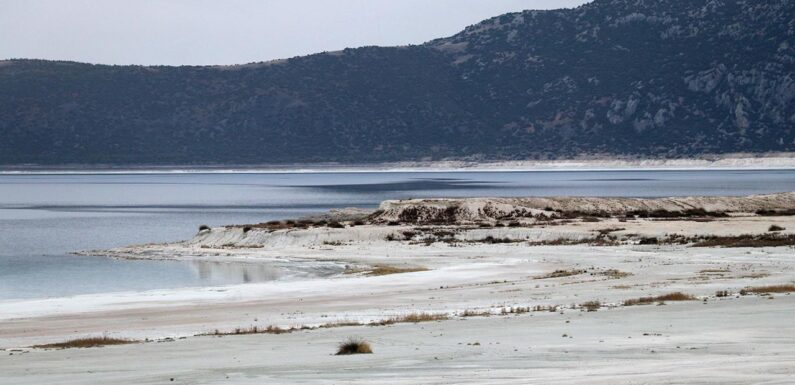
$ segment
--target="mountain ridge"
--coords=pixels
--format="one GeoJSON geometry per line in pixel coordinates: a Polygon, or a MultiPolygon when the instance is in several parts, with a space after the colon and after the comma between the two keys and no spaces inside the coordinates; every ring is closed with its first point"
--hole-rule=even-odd
{"type": "Polygon", "coordinates": [[[185,164],[364,162],[458,159],[516,160],[569,158],[590,154],[671,158],[739,152],[795,152],[794,67],[795,6],[786,0],[758,3],[736,0],[659,1],[629,0],[598,0],[576,8],[550,11],[525,11],[498,16],[470,26],[458,34],[419,45],[395,47],[366,47],[235,66],[114,66],[32,60],[7,60],[0,63],[0,164],[38,163],[185,164]]]}

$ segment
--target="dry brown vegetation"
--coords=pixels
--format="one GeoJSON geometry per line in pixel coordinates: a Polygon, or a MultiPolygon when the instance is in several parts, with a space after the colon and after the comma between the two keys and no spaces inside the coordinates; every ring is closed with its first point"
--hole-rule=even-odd
{"type": "Polygon", "coordinates": [[[741,290],[740,295],[755,294],[784,293],[795,292],[795,285],[791,284],[784,284],[780,285],[763,286],[753,287],[749,287],[741,290]]]}
{"type": "Polygon", "coordinates": [[[602,306],[600,302],[598,301],[590,301],[582,304],[581,306],[589,312],[594,312],[598,310],[602,306]]]}
{"type": "Polygon", "coordinates": [[[667,294],[653,297],[643,297],[624,301],[624,306],[645,305],[654,303],[658,302],[675,301],[687,301],[696,300],[696,297],[691,295],[679,292],[676,292],[667,294]]]}
{"type": "Polygon", "coordinates": [[[412,313],[404,315],[396,316],[379,321],[374,322],[370,325],[380,326],[389,325],[399,323],[414,323],[436,321],[446,320],[449,319],[449,315],[442,313],[428,313],[420,312],[418,313],[412,313]]]}
{"type": "Polygon", "coordinates": [[[381,276],[395,274],[417,272],[426,271],[429,269],[422,267],[401,267],[381,265],[376,265],[378,266],[373,266],[370,270],[366,272],[366,276],[381,276]]]}
{"type": "Polygon", "coordinates": [[[355,338],[349,338],[349,339],[341,343],[338,347],[337,355],[367,354],[372,354],[373,352],[371,347],[369,343],[363,340],[355,338]]]}
{"type": "Polygon", "coordinates": [[[673,234],[663,238],[646,237],[638,240],[640,245],[685,245],[690,244],[694,247],[725,247],[729,248],[750,247],[768,247],[795,246],[795,234],[781,234],[776,231],[771,231],[770,233],[754,235],[755,234],[748,234],[733,236],[708,236],[690,237],[678,234],[673,234]]]}
{"type": "Polygon", "coordinates": [[[33,348],[50,349],[84,348],[108,346],[109,345],[119,345],[130,344],[140,342],[134,340],[113,338],[106,336],[101,337],[91,337],[74,339],[63,342],[50,344],[34,345],[33,348]]]}
{"type": "Polygon", "coordinates": [[[342,320],[327,323],[317,326],[305,326],[285,328],[277,326],[271,325],[264,328],[257,326],[252,326],[244,328],[236,328],[230,331],[221,331],[216,329],[212,332],[198,335],[221,336],[248,335],[255,334],[284,334],[299,331],[303,331],[332,328],[360,326],[383,326],[401,323],[414,323],[445,320],[449,319],[449,315],[442,313],[427,313],[421,312],[392,317],[385,319],[368,323],[363,323],[358,321],[342,320]]]}
{"type": "Polygon", "coordinates": [[[463,312],[463,313],[459,314],[463,317],[484,317],[491,316],[491,312],[489,311],[482,311],[468,309],[463,312]]]}
{"type": "Polygon", "coordinates": [[[693,247],[726,247],[730,248],[749,247],[770,247],[791,246],[795,245],[795,234],[786,235],[770,234],[765,234],[761,235],[720,236],[705,237],[693,245],[693,247]]]}
{"type": "Polygon", "coordinates": [[[628,277],[634,275],[631,273],[622,271],[615,269],[610,269],[597,273],[597,275],[601,275],[606,277],[610,279],[619,279],[628,277]]]}
{"type": "Polygon", "coordinates": [[[505,237],[506,238],[496,238],[492,236],[488,236],[482,239],[472,240],[468,242],[472,243],[476,243],[495,244],[506,244],[517,243],[522,242],[522,240],[518,240],[505,237]]]}
{"type": "MultiPolygon", "coordinates": [[[[344,224],[337,221],[329,222],[321,219],[317,220],[303,219],[305,220],[286,220],[280,221],[276,220],[263,223],[242,225],[233,227],[242,227],[244,232],[248,232],[254,229],[273,231],[291,229],[306,229],[312,227],[346,228],[344,224]]],[[[353,222],[352,225],[364,225],[366,222],[360,221],[353,222]]]]}
{"type": "Polygon", "coordinates": [[[236,328],[230,331],[221,331],[216,329],[214,332],[205,334],[204,335],[224,336],[233,335],[267,334],[284,334],[293,332],[299,330],[309,330],[314,328],[304,326],[306,327],[297,328],[293,327],[289,328],[282,328],[277,326],[271,325],[264,328],[257,326],[252,326],[244,328],[236,328]]]}
{"type": "Polygon", "coordinates": [[[787,209],[785,210],[760,210],[756,212],[757,215],[764,216],[795,216],[795,209],[787,209]]]}
{"type": "Polygon", "coordinates": [[[544,279],[559,278],[577,275],[583,274],[587,271],[583,270],[556,270],[552,272],[541,276],[533,278],[536,279],[544,279]]]}
{"type": "Polygon", "coordinates": [[[615,246],[621,244],[617,237],[610,235],[599,235],[599,236],[590,238],[576,239],[561,238],[550,240],[533,242],[529,242],[529,246],[559,246],[580,245],[585,244],[593,246],[615,246]]]}
{"type": "Polygon", "coordinates": [[[764,278],[770,276],[770,274],[765,272],[761,272],[757,273],[752,273],[739,276],[738,278],[743,279],[757,279],[764,278]]]}
{"type": "Polygon", "coordinates": [[[724,212],[718,212],[708,211],[701,208],[689,209],[682,211],[670,211],[662,209],[652,210],[640,210],[630,211],[626,213],[626,216],[644,218],[682,218],[705,217],[728,217],[728,214],[724,212]]]}

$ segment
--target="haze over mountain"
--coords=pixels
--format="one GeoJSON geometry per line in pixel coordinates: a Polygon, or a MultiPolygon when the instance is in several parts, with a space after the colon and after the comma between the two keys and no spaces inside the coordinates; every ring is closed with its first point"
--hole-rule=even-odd
{"type": "Polygon", "coordinates": [[[487,20],[456,35],[409,47],[366,47],[271,62],[234,66],[182,67],[105,66],[66,62],[15,60],[0,62],[0,164],[81,164],[216,164],[220,163],[371,162],[456,158],[484,159],[566,158],[586,154],[675,157],[736,152],[795,151],[795,79],[795,2],[787,0],[756,1],[724,0],[598,0],[575,9],[513,13],[487,20]]]}

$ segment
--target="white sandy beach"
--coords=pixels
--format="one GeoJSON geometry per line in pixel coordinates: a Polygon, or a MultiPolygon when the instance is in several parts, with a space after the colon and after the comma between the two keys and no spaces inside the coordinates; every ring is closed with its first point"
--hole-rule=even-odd
{"type": "Polygon", "coordinates": [[[274,230],[227,227],[204,231],[191,240],[172,244],[135,246],[92,253],[122,258],[207,260],[231,263],[265,263],[277,259],[303,264],[333,261],[349,268],[350,274],[224,287],[88,295],[55,299],[0,302],[0,345],[7,353],[0,356],[0,384],[165,383],[272,383],[623,383],[786,384],[795,374],[795,329],[788,314],[795,314],[795,296],[785,293],[739,295],[744,288],[795,283],[794,247],[695,247],[691,244],[638,245],[634,240],[644,237],[767,234],[771,225],[780,226],[779,236],[795,234],[795,217],[734,213],[730,216],[700,220],[677,218],[664,220],[607,218],[596,221],[564,220],[559,223],[517,227],[466,227],[455,235],[459,241],[430,243],[386,238],[422,227],[408,224],[274,230]],[[420,312],[444,315],[448,320],[380,326],[345,326],[276,334],[195,336],[240,328],[276,326],[285,329],[344,323],[377,323],[387,318],[420,312]],[[152,342],[98,348],[57,350],[29,348],[33,345],[101,335],[152,342]],[[375,354],[345,357],[334,356],[336,344],[353,335],[370,341],[375,354]],[[693,300],[624,307],[624,301],[676,292],[694,296],[693,300]],[[427,270],[379,276],[367,276],[368,266],[384,265],[427,270]],[[615,235],[617,243],[601,247],[590,242],[562,245],[542,244],[557,240],[583,241],[603,234],[615,235]],[[487,236],[520,240],[512,243],[483,243],[487,236]],[[585,304],[596,301],[600,307],[587,311],[585,304]]]}

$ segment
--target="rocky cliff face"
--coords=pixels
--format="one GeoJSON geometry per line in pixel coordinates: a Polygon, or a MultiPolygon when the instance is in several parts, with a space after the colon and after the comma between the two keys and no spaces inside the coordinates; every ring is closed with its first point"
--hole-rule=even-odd
{"type": "Polygon", "coordinates": [[[469,27],[457,35],[418,46],[386,48],[367,47],[267,63],[228,67],[169,67],[101,66],[73,63],[16,60],[0,62],[0,163],[207,163],[366,162],[454,158],[485,159],[561,158],[585,154],[610,154],[676,157],[709,153],[795,151],[795,78],[795,2],[787,0],[755,1],[727,0],[599,0],[575,9],[506,14],[469,27]]]}
{"type": "Polygon", "coordinates": [[[795,4],[789,1],[690,1],[599,0],[574,10],[534,11],[504,15],[468,28],[458,35],[429,44],[448,55],[465,80],[477,88],[472,94],[478,104],[494,106],[493,114],[501,119],[493,122],[506,142],[515,140],[539,151],[554,149],[553,153],[606,152],[685,154],[745,149],[758,151],[793,148],[795,116],[792,100],[795,95],[795,51],[791,45],[795,34],[795,4]]]}

